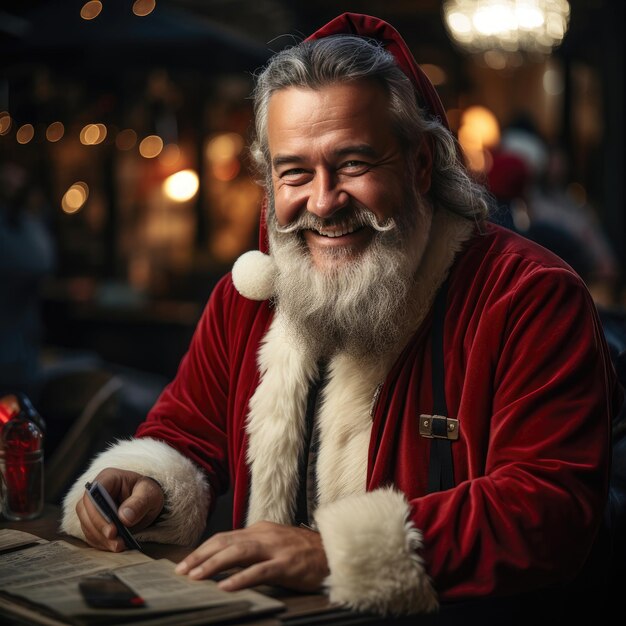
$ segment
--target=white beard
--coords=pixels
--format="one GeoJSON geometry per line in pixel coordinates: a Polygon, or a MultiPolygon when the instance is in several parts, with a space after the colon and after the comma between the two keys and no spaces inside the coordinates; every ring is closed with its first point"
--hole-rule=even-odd
{"type": "Polygon", "coordinates": [[[297,232],[279,232],[271,196],[269,200],[267,225],[271,252],[278,268],[275,289],[276,306],[308,350],[320,357],[329,357],[341,351],[357,357],[382,355],[393,349],[413,323],[409,297],[416,280],[416,274],[428,240],[432,218],[432,210],[419,194],[407,192],[407,199],[394,227],[383,226],[383,232],[375,232],[373,239],[363,254],[356,258],[349,257],[350,250],[330,253],[336,258],[331,269],[322,270],[315,266],[301,234],[297,232]]]}

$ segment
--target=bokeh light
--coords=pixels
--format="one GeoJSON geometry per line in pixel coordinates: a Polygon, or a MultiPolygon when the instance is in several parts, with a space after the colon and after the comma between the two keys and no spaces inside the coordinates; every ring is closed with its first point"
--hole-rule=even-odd
{"type": "Polygon", "coordinates": [[[462,113],[460,126],[458,132],[458,139],[467,157],[469,167],[475,171],[487,171],[490,166],[488,149],[497,145],[500,140],[500,127],[496,117],[490,110],[482,106],[471,106],[462,113]]]}
{"type": "Polygon", "coordinates": [[[85,20],[91,20],[97,17],[101,12],[103,7],[102,3],[98,0],[91,0],[86,2],[81,9],[80,14],[81,18],[85,20]]]}
{"type": "Polygon", "coordinates": [[[168,198],[177,202],[184,202],[192,198],[197,193],[199,186],[199,179],[197,174],[194,170],[186,169],[175,173],[165,179],[163,183],[163,192],[168,198]]]}
{"type": "Polygon", "coordinates": [[[148,15],[155,9],[156,5],[156,0],[136,0],[133,4],[132,10],[135,15],[142,17],[148,15]]]}
{"type": "Polygon", "coordinates": [[[0,114],[0,135],[6,135],[10,131],[12,124],[12,119],[7,111],[2,111],[0,114]]]}
{"type": "Polygon", "coordinates": [[[32,124],[24,124],[17,130],[16,135],[16,139],[18,143],[23,144],[27,144],[33,139],[34,135],[34,128],[32,124]]]}
{"type": "Polygon", "coordinates": [[[438,65],[425,63],[420,65],[422,69],[426,74],[430,80],[435,86],[442,85],[447,81],[447,76],[445,71],[438,65]]]}
{"type": "Polygon", "coordinates": [[[72,214],[78,212],[83,207],[87,200],[89,195],[89,188],[87,184],[82,181],[78,181],[69,187],[69,188],[65,193],[61,201],[61,209],[67,214],[72,214]]]}
{"type": "Polygon", "coordinates": [[[103,142],[107,135],[107,129],[105,125],[100,123],[96,123],[92,124],[88,124],[81,129],[80,136],[80,140],[83,145],[96,145],[103,142]]]}
{"type": "Polygon", "coordinates": [[[155,135],[151,135],[144,138],[141,142],[139,146],[139,151],[141,155],[145,158],[154,158],[160,154],[163,149],[163,140],[159,136],[155,135]]]}
{"type": "Polygon", "coordinates": [[[211,139],[208,143],[206,149],[206,155],[208,160],[212,163],[223,163],[231,160],[237,157],[241,152],[244,146],[244,140],[242,136],[236,133],[223,133],[211,139]]]}
{"type": "Polygon", "coordinates": [[[53,143],[58,141],[64,136],[65,130],[64,125],[60,121],[56,121],[51,123],[46,130],[46,139],[53,143]]]}
{"type": "Polygon", "coordinates": [[[132,149],[136,145],[137,139],[137,133],[132,129],[124,129],[117,134],[115,141],[116,147],[121,150],[126,151],[132,149]]]}
{"type": "Polygon", "coordinates": [[[245,143],[243,137],[235,132],[220,134],[212,138],[207,144],[205,152],[211,167],[211,172],[216,179],[225,182],[232,180],[238,175],[241,169],[241,163],[238,157],[244,148],[245,143]]]}

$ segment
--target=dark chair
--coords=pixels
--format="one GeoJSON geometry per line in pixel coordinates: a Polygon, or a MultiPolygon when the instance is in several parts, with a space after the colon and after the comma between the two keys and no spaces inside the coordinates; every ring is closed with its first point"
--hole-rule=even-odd
{"type": "Polygon", "coordinates": [[[95,452],[106,443],[105,439],[109,424],[114,420],[118,410],[119,400],[118,396],[124,382],[118,377],[100,372],[77,375],[77,379],[88,379],[88,384],[76,395],[83,396],[87,390],[93,391],[76,418],[71,424],[52,453],[45,467],[45,492],[47,502],[58,503],[76,478],[85,467],[95,452]]]}
{"type": "Polygon", "coordinates": [[[123,368],[102,364],[97,367],[88,367],[66,372],[49,380],[41,395],[39,409],[48,426],[46,439],[45,490],[47,502],[59,503],[78,476],[84,471],[93,457],[118,439],[131,437],[156,400],[166,383],[162,377],[123,368]]]}

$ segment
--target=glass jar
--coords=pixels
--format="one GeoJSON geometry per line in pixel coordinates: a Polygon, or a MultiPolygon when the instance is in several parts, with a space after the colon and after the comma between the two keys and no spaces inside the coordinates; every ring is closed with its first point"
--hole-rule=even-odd
{"type": "Polygon", "coordinates": [[[26,520],[35,518],[41,514],[44,502],[43,447],[43,430],[39,423],[41,419],[29,402],[20,402],[20,410],[12,415],[2,426],[0,437],[0,470],[2,474],[1,496],[2,500],[2,514],[10,520],[26,520]]]}

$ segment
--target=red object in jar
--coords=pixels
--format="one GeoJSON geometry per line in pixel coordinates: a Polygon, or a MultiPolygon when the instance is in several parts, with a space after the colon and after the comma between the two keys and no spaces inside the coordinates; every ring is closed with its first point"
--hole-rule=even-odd
{"type": "Polygon", "coordinates": [[[0,435],[5,424],[17,414],[20,410],[20,406],[17,397],[14,395],[8,395],[0,398],[0,435]]]}
{"type": "Polygon", "coordinates": [[[14,520],[33,519],[41,513],[43,506],[43,440],[44,436],[42,428],[37,422],[43,422],[27,398],[22,398],[17,411],[9,407],[14,405],[3,398],[0,402],[0,449],[3,479],[2,492],[2,511],[7,518],[14,520]]]}

